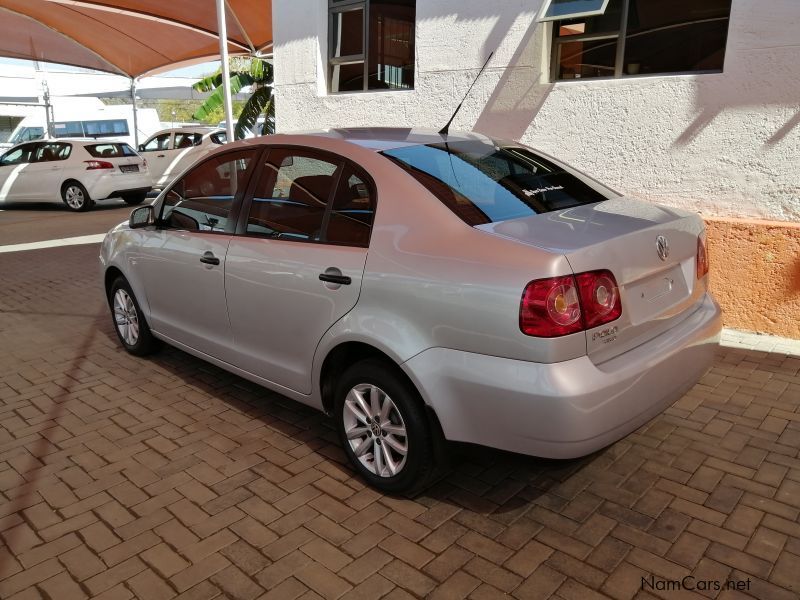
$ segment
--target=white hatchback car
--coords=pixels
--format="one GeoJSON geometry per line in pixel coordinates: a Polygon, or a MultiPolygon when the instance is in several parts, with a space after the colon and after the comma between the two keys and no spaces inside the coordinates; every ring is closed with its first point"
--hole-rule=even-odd
{"type": "Polygon", "coordinates": [[[82,139],[58,139],[23,143],[10,149],[0,157],[0,203],[63,201],[67,208],[74,211],[85,211],[91,208],[95,201],[119,197],[132,206],[143,202],[151,188],[151,181],[146,162],[127,143],[82,139]]]}
{"type": "Polygon", "coordinates": [[[147,157],[153,188],[158,189],[163,189],[182,172],[197,160],[227,141],[226,132],[218,128],[210,127],[189,127],[163,130],[156,133],[139,146],[139,151],[147,157]]]}

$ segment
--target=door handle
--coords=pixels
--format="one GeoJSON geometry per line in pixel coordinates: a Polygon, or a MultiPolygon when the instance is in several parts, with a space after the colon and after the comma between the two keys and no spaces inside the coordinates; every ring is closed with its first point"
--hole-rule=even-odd
{"type": "Polygon", "coordinates": [[[157,155],[157,158],[162,158],[166,156],[163,154],[159,154],[161,155],[157,155]]]}
{"type": "Polygon", "coordinates": [[[337,274],[326,272],[319,275],[319,280],[324,282],[336,284],[341,285],[350,285],[352,281],[350,277],[341,274],[337,274]]]}
{"type": "Polygon", "coordinates": [[[200,259],[200,262],[205,264],[212,265],[220,265],[220,259],[214,256],[213,252],[208,251],[203,254],[200,259]]]}

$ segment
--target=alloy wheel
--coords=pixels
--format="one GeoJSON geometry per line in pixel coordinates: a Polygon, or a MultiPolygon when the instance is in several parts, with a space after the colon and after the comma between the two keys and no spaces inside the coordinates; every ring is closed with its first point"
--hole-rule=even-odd
{"type": "Polygon", "coordinates": [[[71,185],[67,187],[65,194],[65,200],[69,207],[77,210],[83,207],[85,200],[85,196],[82,190],[77,186],[71,185]]]}
{"type": "Polygon", "coordinates": [[[114,312],[115,323],[120,336],[128,346],[134,346],[137,342],[139,338],[139,322],[136,308],[130,295],[123,289],[118,289],[114,296],[113,308],[114,312]]]}
{"type": "Polygon", "coordinates": [[[362,465],[372,473],[380,477],[393,477],[400,473],[405,465],[408,451],[408,438],[405,423],[397,407],[388,394],[373,384],[360,384],[353,387],[346,396],[343,408],[343,416],[344,430],[351,449],[362,465]]]}

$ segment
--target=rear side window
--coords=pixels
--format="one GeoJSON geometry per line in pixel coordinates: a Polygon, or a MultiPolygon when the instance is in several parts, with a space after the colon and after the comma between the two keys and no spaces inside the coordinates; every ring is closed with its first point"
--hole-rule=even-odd
{"type": "Polygon", "coordinates": [[[71,145],[66,143],[51,142],[49,143],[41,143],[36,151],[35,160],[37,162],[46,162],[61,161],[66,159],[70,156],[72,147],[71,145]]]}
{"type": "Polygon", "coordinates": [[[606,196],[550,161],[525,148],[508,146],[504,147],[478,140],[404,147],[381,152],[414,177],[466,223],[473,226],[524,217],[607,200],[606,196]]]}
{"type": "Polygon", "coordinates": [[[275,238],[305,241],[320,241],[327,204],[336,183],[338,164],[316,156],[312,153],[292,150],[277,149],[270,151],[264,171],[251,203],[246,230],[248,234],[275,238]]]}
{"type": "Polygon", "coordinates": [[[332,205],[328,222],[325,233],[325,241],[329,243],[365,247],[369,245],[370,234],[374,215],[374,199],[371,188],[366,182],[364,177],[351,166],[347,165],[342,173],[332,205]]]}
{"type": "Polygon", "coordinates": [[[202,134],[196,133],[185,133],[179,132],[175,133],[174,144],[174,148],[179,149],[189,148],[200,144],[202,140],[202,134]]]}
{"type": "Polygon", "coordinates": [[[211,135],[210,138],[213,143],[220,145],[227,143],[227,132],[219,132],[211,135]]]}
{"type": "Polygon", "coordinates": [[[110,158],[133,157],[137,156],[136,152],[128,144],[122,143],[106,143],[104,144],[89,145],[85,146],[87,152],[94,158],[110,158]]]}

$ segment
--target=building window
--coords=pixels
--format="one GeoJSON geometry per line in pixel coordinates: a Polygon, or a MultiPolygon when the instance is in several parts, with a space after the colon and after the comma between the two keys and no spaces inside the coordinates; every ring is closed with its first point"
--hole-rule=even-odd
{"type": "Polygon", "coordinates": [[[574,0],[553,0],[543,14],[542,20],[552,20],[551,13],[557,15],[553,28],[552,80],[603,77],[620,77],[669,73],[720,72],[723,68],[731,5],[731,0],[610,0],[602,13],[590,16],[577,16],[582,8],[584,15],[588,4],[599,6],[601,2],[582,2],[574,0]],[[566,12],[571,4],[575,12],[566,12]]]}
{"type": "Polygon", "coordinates": [[[330,19],[329,34],[329,65],[330,91],[336,93],[341,92],[414,89],[415,41],[415,0],[329,0],[330,19]]]}

